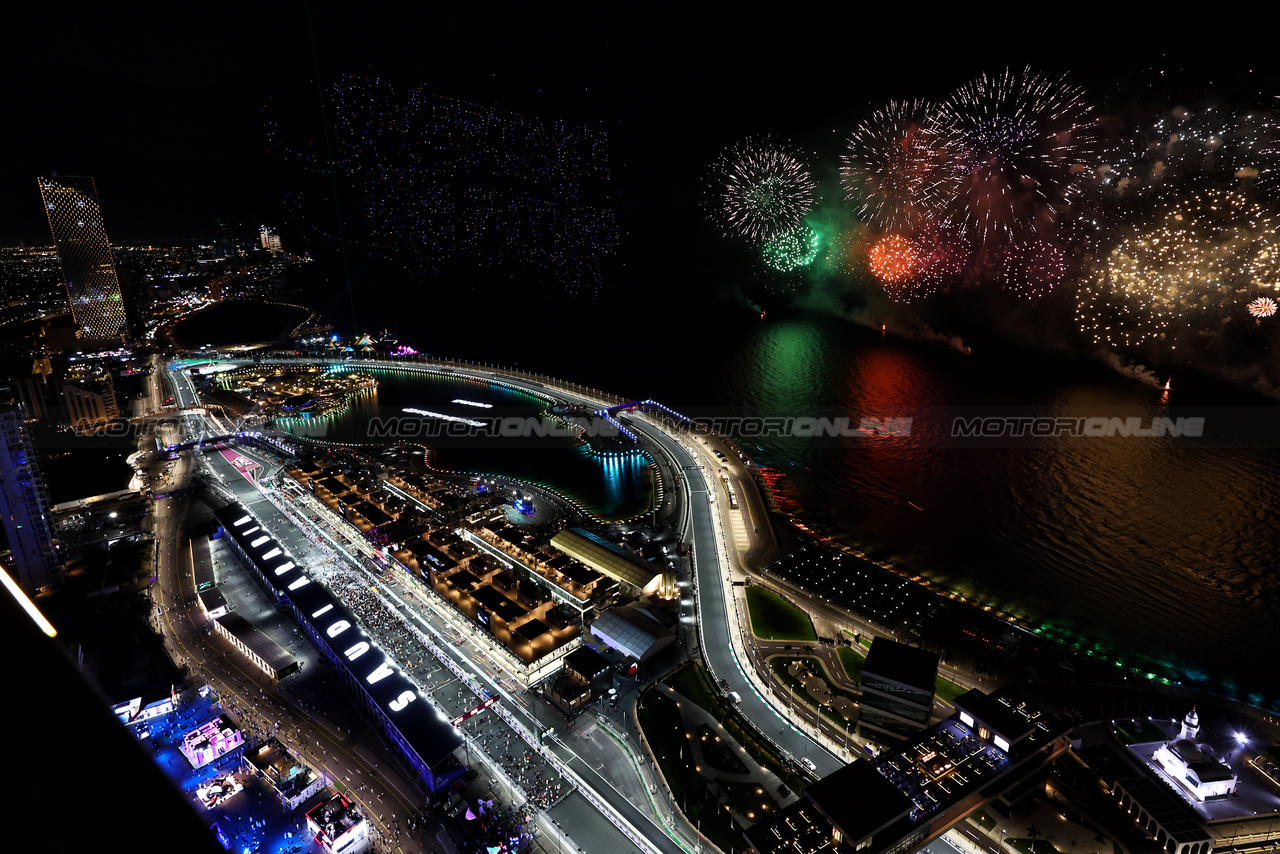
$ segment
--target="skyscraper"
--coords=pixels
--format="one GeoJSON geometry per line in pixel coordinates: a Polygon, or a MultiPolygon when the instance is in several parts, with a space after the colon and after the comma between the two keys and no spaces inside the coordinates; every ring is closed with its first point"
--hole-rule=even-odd
{"type": "Polygon", "coordinates": [[[270,252],[273,257],[282,254],[282,244],[280,236],[267,226],[264,225],[260,227],[260,235],[262,247],[270,252]]]}
{"type": "Polygon", "coordinates": [[[24,407],[20,404],[2,404],[0,408],[0,441],[3,445],[4,464],[0,466],[0,513],[17,571],[17,581],[32,595],[40,588],[60,583],[62,575],[61,562],[53,535],[52,524],[48,516],[49,498],[35,450],[25,424],[24,407]]]}
{"type": "Polygon", "coordinates": [[[42,178],[38,180],[52,234],[57,246],[71,310],[77,326],[87,339],[106,340],[128,337],[126,314],[111,248],[102,219],[94,179],[86,176],[42,178]]]}

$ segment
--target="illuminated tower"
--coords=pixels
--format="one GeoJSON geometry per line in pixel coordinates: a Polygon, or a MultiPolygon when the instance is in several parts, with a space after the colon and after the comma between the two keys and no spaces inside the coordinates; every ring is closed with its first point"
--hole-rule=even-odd
{"type": "Polygon", "coordinates": [[[0,405],[0,437],[5,453],[4,465],[0,466],[0,512],[20,585],[30,594],[61,581],[62,569],[51,521],[48,517],[49,499],[43,477],[30,435],[26,428],[24,406],[18,405],[0,405]]]}
{"type": "Polygon", "coordinates": [[[96,340],[127,339],[128,330],[123,299],[110,244],[102,219],[93,177],[46,177],[38,180],[52,234],[57,246],[73,318],[83,337],[96,340]]]}
{"type": "Polygon", "coordinates": [[[282,244],[280,236],[267,226],[264,225],[260,227],[260,235],[262,248],[268,250],[273,257],[282,254],[282,244]]]}

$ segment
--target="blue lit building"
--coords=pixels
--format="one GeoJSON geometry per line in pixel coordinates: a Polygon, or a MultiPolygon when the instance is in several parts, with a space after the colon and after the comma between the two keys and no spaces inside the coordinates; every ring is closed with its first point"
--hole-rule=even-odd
{"type": "Polygon", "coordinates": [[[35,594],[39,589],[60,583],[62,579],[62,565],[48,512],[50,504],[46,486],[30,435],[25,426],[25,406],[20,403],[0,405],[0,437],[5,451],[4,464],[0,466],[0,511],[17,573],[17,582],[30,594],[35,594]]]}

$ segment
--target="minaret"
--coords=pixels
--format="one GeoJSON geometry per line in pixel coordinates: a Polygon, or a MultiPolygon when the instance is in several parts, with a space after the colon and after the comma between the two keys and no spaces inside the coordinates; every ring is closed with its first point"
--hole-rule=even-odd
{"type": "Polygon", "coordinates": [[[1191,711],[1187,714],[1182,723],[1180,731],[1178,736],[1178,740],[1187,740],[1196,742],[1200,728],[1198,715],[1194,706],[1191,711]]]}

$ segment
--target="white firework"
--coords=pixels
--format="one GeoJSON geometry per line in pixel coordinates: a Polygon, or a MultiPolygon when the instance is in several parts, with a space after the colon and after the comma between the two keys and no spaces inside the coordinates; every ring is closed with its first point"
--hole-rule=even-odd
{"type": "Polygon", "coordinates": [[[1277,305],[1276,301],[1268,297],[1260,297],[1249,303],[1247,307],[1250,314],[1256,318],[1263,318],[1273,316],[1277,311],[1277,305]]]}

